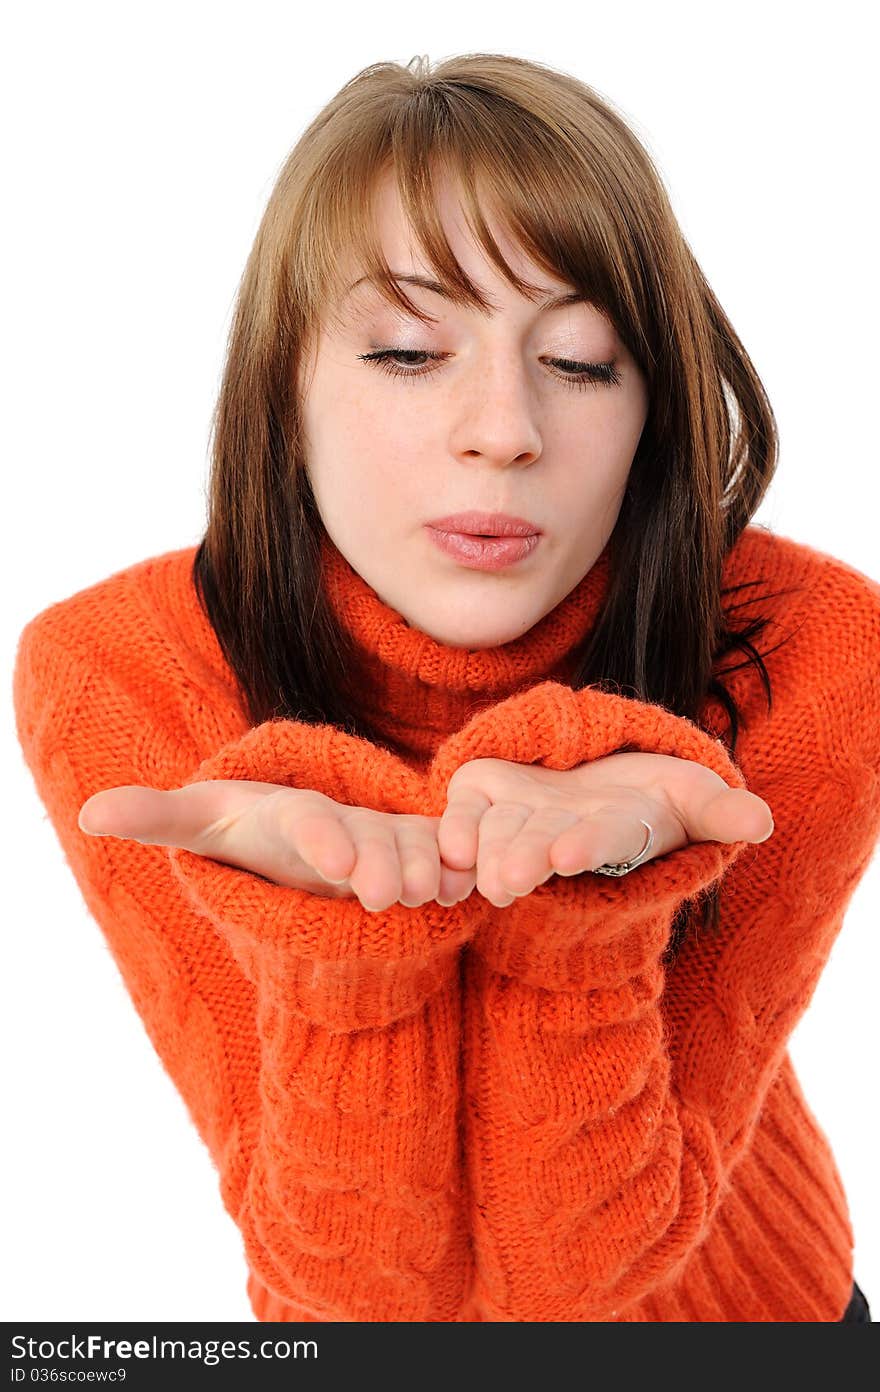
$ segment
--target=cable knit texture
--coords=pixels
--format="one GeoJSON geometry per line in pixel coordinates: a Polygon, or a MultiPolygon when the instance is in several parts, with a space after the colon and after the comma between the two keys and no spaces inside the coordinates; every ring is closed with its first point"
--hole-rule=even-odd
{"type": "Polygon", "coordinates": [[[838,1321],[852,1292],[853,1234],[843,1186],[829,1144],[802,1094],[786,1045],[811,996],[880,834],[880,585],[835,558],[752,525],[727,557],[723,579],[735,625],[770,614],[761,642],[773,688],[771,712],[753,667],[724,677],[746,720],[731,758],[724,707],[708,696],[695,723],[657,706],[570,684],[577,649],[600,615],[610,574],[607,549],[572,593],[527,634],[494,650],[447,647],[407,624],[325,540],[326,586],[335,610],[356,639],[361,704],[387,745],[285,719],[251,727],[192,582],[193,547],[145,560],[43,610],[22,631],[13,678],[17,728],[26,761],[84,899],[105,937],[145,1029],[217,1167],[223,1203],[243,1233],[251,1306],[260,1321],[838,1321]],[[625,877],[555,877],[503,910],[474,893],[460,905],[364,911],[356,899],[326,900],[184,850],[82,834],[77,812],[95,791],[131,783],[169,789],[200,780],[240,778],[314,789],[349,804],[439,817],[452,771],[471,758],[491,757],[565,770],[625,746],[700,762],[769,802],[776,831],[764,844],[698,842],[651,861],[625,877]],[[674,964],[663,957],[676,909],[721,880],[721,931],[691,932],[674,964]]]}

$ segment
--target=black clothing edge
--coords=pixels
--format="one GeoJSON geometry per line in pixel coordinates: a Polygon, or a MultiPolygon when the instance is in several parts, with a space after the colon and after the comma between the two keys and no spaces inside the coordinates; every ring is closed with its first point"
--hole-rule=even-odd
{"type": "Polygon", "coordinates": [[[854,1279],[851,1299],[842,1317],[840,1322],[853,1322],[868,1323],[873,1322],[867,1300],[854,1279]]]}

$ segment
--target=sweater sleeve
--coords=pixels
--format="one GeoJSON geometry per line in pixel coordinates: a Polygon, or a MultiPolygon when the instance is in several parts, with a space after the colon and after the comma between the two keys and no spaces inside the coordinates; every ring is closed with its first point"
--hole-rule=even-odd
{"type": "Polygon", "coordinates": [[[737,1161],[745,1152],[790,1036],[812,995],[851,896],[880,836],[880,740],[878,736],[880,645],[872,635],[866,674],[854,688],[852,671],[819,686],[803,680],[770,726],[756,728],[747,746],[748,779],[716,739],[662,708],[601,692],[544,683],[477,718],[439,752],[430,776],[444,783],[457,765],[474,757],[499,757],[564,769],[625,747],[700,760],[735,786],[747,786],[769,802],[776,832],[762,845],[696,843],[654,860],[618,880],[591,874],[553,878],[507,908],[494,910],[470,947],[463,997],[465,1132],[473,1206],[476,1304],[487,1320],[608,1321],[679,1276],[692,1253],[707,1237],[737,1161]],[[722,877],[721,934],[691,933],[672,967],[663,961],[675,910],[722,877]]]}
{"type": "Polygon", "coordinates": [[[100,789],[131,784],[170,788],[201,779],[235,777],[315,788],[342,801],[397,811],[421,811],[425,786],[389,753],[334,729],[278,720],[259,725],[206,756],[195,735],[172,724],[150,695],[151,682],[121,683],[105,672],[99,659],[66,649],[33,620],[20,639],[14,675],[16,722],[24,757],[85,901],[103,933],[146,1031],[220,1172],[223,1202],[240,1229],[250,1265],[268,1288],[310,1318],[322,1320],[452,1320],[469,1280],[470,1251],[460,1197],[458,1130],[459,952],[480,917],[473,904],[365,911],[356,899],[323,899],[189,852],[82,833],[76,820],[82,803],[100,789]]]}

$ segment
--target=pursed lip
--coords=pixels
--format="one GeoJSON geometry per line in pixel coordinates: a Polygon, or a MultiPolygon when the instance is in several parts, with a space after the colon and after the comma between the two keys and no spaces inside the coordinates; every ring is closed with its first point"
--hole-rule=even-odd
{"type": "Polygon", "coordinates": [[[541,528],[524,518],[500,513],[485,513],[471,510],[432,520],[425,525],[444,532],[503,537],[522,537],[541,533],[541,528]]]}

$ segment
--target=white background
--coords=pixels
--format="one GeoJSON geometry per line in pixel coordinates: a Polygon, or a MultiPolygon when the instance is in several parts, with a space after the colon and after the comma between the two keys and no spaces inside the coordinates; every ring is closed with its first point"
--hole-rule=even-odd
{"type": "MultiPolygon", "coordinates": [[[[782,431],[779,473],[756,520],[877,577],[877,272],[872,196],[878,128],[868,6],[630,4],[526,8],[445,2],[441,7],[307,6],[272,4],[28,5],[8,19],[2,105],[5,170],[3,368],[4,527],[2,605],[4,843],[7,869],[2,985],[4,1091],[2,1319],[251,1320],[242,1239],[222,1206],[212,1163],[148,1040],[64,858],[16,743],[11,705],[11,670],[19,631],[41,609],[145,557],[196,543],[204,526],[208,431],[235,290],[279,165],[310,119],[358,69],[377,61],[493,50],[549,63],[592,85],[622,111],[658,163],[687,238],[765,382],[782,431]]],[[[834,1146],[856,1229],[856,1279],[880,1311],[880,1216],[876,1119],[879,857],[860,883],[814,1000],[793,1038],[793,1055],[807,1099],[834,1146]]]]}

